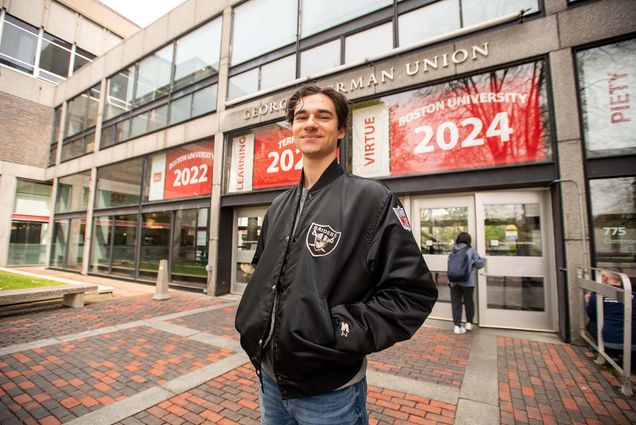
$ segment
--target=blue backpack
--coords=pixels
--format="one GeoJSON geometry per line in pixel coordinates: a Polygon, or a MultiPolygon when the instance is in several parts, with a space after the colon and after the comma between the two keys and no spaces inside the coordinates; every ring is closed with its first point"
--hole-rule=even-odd
{"type": "Polygon", "coordinates": [[[448,260],[447,273],[449,282],[458,283],[469,282],[471,270],[470,263],[470,259],[467,254],[467,250],[471,247],[467,246],[461,249],[453,249],[453,252],[449,255],[448,260]]]}

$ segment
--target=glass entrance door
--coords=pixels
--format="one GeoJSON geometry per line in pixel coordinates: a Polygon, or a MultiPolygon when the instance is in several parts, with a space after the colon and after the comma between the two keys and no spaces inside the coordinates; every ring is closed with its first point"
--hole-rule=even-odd
{"type": "MultiPolygon", "coordinates": [[[[438,289],[439,297],[430,317],[452,320],[450,297],[450,291],[446,272],[448,256],[452,250],[456,236],[461,232],[468,232],[474,239],[475,229],[474,196],[470,195],[462,196],[431,198],[415,198],[412,203],[413,207],[412,214],[413,229],[416,240],[427,264],[432,273],[438,289]]],[[[474,321],[478,322],[478,311],[474,321]]]]}
{"type": "Polygon", "coordinates": [[[493,192],[477,193],[475,197],[478,228],[477,242],[489,260],[486,269],[480,271],[478,284],[480,321],[481,326],[490,326],[551,331],[556,330],[556,324],[554,311],[555,283],[552,239],[548,236],[552,227],[548,191],[517,191],[513,192],[493,192]]]}
{"type": "Polygon", "coordinates": [[[253,272],[253,268],[251,262],[255,252],[264,217],[268,207],[252,207],[250,208],[239,208],[235,210],[234,245],[232,276],[232,285],[231,292],[242,294],[253,272]]]}

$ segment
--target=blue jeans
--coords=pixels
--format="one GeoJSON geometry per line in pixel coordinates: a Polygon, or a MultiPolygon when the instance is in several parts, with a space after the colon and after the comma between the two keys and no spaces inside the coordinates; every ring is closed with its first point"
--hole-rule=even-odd
{"type": "Polygon", "coordinates": [[[275,381],[265,373],[262,373],[263,384],[260,393],[260,402],[261,424],[266,425],[368,425],[368,419],[366,408],[366,401],[367,387],[366,378],[355,384],[342,389],[321,395],[302,398],[283,400],[275,381]]]}

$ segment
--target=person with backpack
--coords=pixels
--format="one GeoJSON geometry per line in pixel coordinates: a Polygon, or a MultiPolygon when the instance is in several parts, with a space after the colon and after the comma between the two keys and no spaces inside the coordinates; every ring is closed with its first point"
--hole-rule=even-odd
{"type": "Polygon", "coordinates": [[[486,264],[486,259],[480,256],[478,252],[471,246],[471,236],[465,232],[460,232],[457,237],[453,249],[448,258],[448,263],[447,272],[451,295],[451,303],[455,334],[462,334],[467,331],[471,331],[473,327],[474,308],[473,294],[475,286],[475,274],[472,269],[482,269],[486,264]],[[465,307],[466,319],[467,321],[465,327],[461,326],[462,312],[462,303],[465,307]]]}

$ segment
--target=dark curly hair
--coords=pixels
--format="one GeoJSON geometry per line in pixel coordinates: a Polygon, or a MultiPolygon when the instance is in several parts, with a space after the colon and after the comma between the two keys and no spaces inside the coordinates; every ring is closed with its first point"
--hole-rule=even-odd
{"type": "Polygon", "coordinates": [[[466,232],[463,232],[459,233],[456,239],[456,244],[464,243],[465,244],[469,246],[471,246],[471,235],[466,232]]]}

